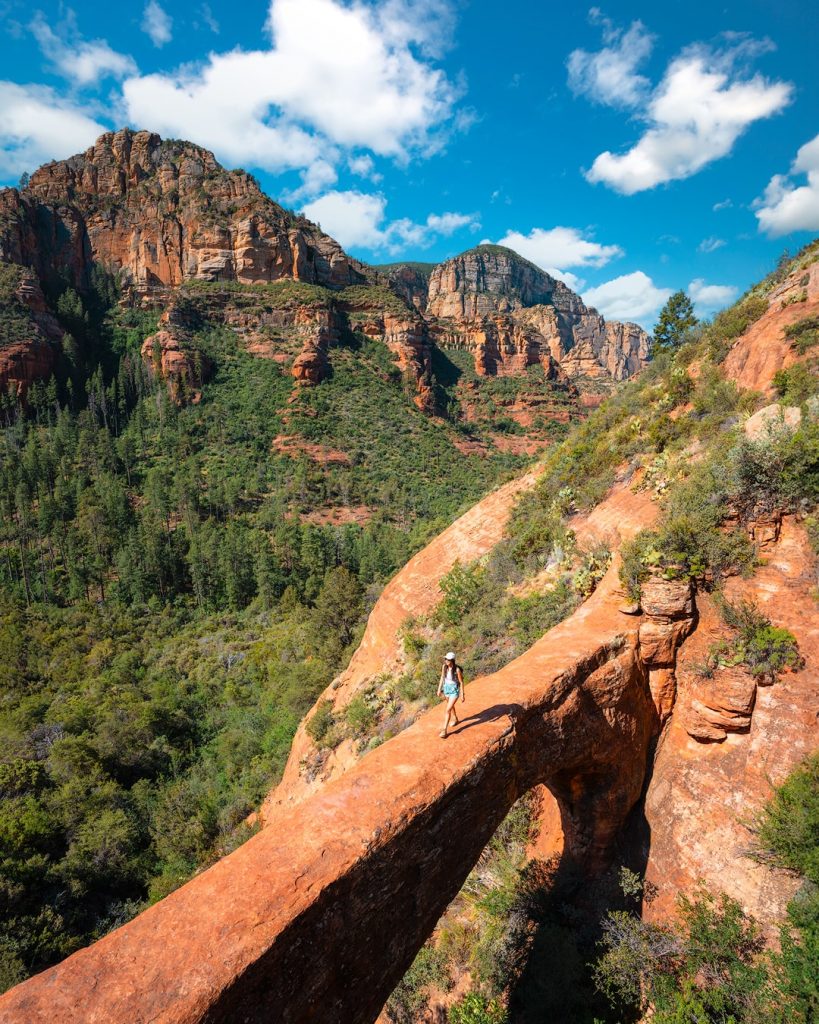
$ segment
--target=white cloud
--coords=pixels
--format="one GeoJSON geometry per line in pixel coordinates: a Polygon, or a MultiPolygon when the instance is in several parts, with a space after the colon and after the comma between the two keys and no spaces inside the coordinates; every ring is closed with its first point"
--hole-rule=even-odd
{"type": "Polygon", "coordinates": [[[787,175],[775,175],[770,181],[763,196],[756,203],[759,228],[772,236],[778,236],[795,231],[819,231],[819,134],[798,150],[797,155],[787,175]],[[805,175],[807,183],[800,185],[793,184],[791,177],[805,175]]]}
{"type": "Polygon", "coordinates": [[[452,46],[456,21],[453,3],[449,0],[381,0],[377,14],[385,38],[392,44],[399,47],[416,46],[425,57],[439,58],[452,46]]]}
{"type": "Polygon", "coordinates": [[[562,271],[557,268],[543,268],[553,277],[564,282],[571,290],[578,294],[582,291],[586,284],[586,280],[568,271],[562,271]]]}
{"type": "Polygon", "coordinates": [[[640,21],[634,21],[626,32],[618,28],[602,16],[597,8],[591,10],[591,21],[602,25],[605,46],[599,51],[592,53],[579,49],[573,50],[567,61],[569,87],[577,95],[584,95],[601,104],[628,108],[636,106],[644,100],[650,88],[650,81],[636,71],[651,54],[654,38],[640,21]]]}
{"type": "Polygon", "coordinates": [[[622,194],[631,195],[669,181],[688,178],[713,161],[730,153],[736,141],[755,121],[772,116],[790,103],[793,90],[791,83],[770,80],[757,73],[748,78],[744,66],[749,59],[770,48],[770,44],[741,40],[725,50],[716,50],[700,45],[689,47],[671,62],[641,115],[647,124],[644,134],[632,148],[621,155],[606,151],[598,155],[586,176],[591,183],[601,182],[622,194]]]}
{"type": "Polygon", "coordinates": [[[215,34],[219,34],[220,30],[220,25],[214,16],[208,3],[203,3],[199,12],[203,22],[210,31],[215,34]]]}
{"type": "Polygon", "coordinates": [[[352,155],[348,159],[348,166],[351,172],[358,176],[369,180],[375,184],[379,184],[383,179],[383,175],[375,170],[375,162],[369,154],[352,155]]]}
{"type": "Polygon", "coordinates": [[[91,118],[69,100],[60,96],[52,89],[42,86],[22,86],[15,83],[0,81],[0,180],[13,178],[25,171],[32,171],[48,160],[63,159],[88,147],[106,130],[104,126],[91,118]]]}
{"type": "Polygon", "coordinates": [[[435,49],[434,26],[445,23],[444,12],[451,8],[441,0],[396,0],[376,6],[357,4],[350,7],[338,0],[271,0],[267,28],[272,42],[264,49],[211,54],[202,65],[182,67],[173,73],[136,76],[125,80],[123,91],[128,120],[171,136],[192,138],[214,150],[219,157],[233,163],[254,165],[270,171],[309,167],[316,162],[335,163],[340,157],[339,150],[361,148],[400,160],[431,153],[442,144],[442,133],[451,120],[459,90],[421,55],[435,49]],[[428,13],[428,20],[413,20],[412,14],[428,13]]]}
{"type": "Polygon", "coordinates": [[[716,311],[726,306],[736,298],[738,291],[737,287],[726,285],[707,284],[703,279],[695,279],[689,285],[687,290],[688,294],[695,306],[695,312],[700,317],[709,316],[716,311]]]}
{"type": "Polygon", "coordinates": [[[371,156],[367,154],[349,157],[348,165],[352,173],[362,177],[369,178],[372,174],[374,170],[374,162],[371,156]]]}
{"type": "Polygon", "coordinates": [[[361,248],[399,253],[409,247],[424,247],[430,245],[436,236],[449,236],[461,229],[477,230],[480,226],[477,216],[453,212],[430,214],[424,223],[416,223],[407,218],[388,221],[386,215],[387,198],[378,194],[367,194],[356,191],[332,191],[307,204],[302,210],[308,218],[321,224],[322,229],[334,237],[347,249],[361,248]]]}
{"type": "Polygon", "coordinates": [[[156,0],[149,0],[144,9],[141,25],[142,31],[148,35],[155,47],[160,48],[172,40],[172,19],[156,0]]]}
{"type": "Polygon", "coordinates": [[[732,207],[734,202],[729,198],[725,199],[714,204],[712,208],[714,212],[718,212],[732,207]]]}
{"type": "Polygon", "coordinates": [[[635,321],[645,326],[652,324],[659,310],[672,294],[672,289],[657,287],[651,278],[641,270],[616,278],[584,292],[582,297],[586,304],[596,309],[606,318],[623,321],[635,321]]]}
{"type": "Polygon", "coordinates": [[[132,57],[114,51],[105,40],[84,41],[80,38],[73,15],[69,15],[58,33],[52,29],[41,12],[37,12],[30,27],[43,53],[57,72],[74,83],[83,86],[94,84],[104,77],[122,78],[137,72],[137,67],[132,57]]]}
{"type": "Polygon", "coordinates": [[[476,215],[448,212],[441,215],[431,214],[427,217],[426,225],[433,233],[445,236],[449,236],[462,228],[468,227],[472,230],[477,230],[480,226],[480,222],[476,215]]]}
{"type": "Polygon", "coordinates": [[[550,229],[534,228],[526,235],[516,231],[509,231],[496,243],[512,249],[551,275],[563,281],[574,291],[580,291],[585,285],[585,280],[570,272],[565,268],[574,267],[601,267],[612,259],[623,255],[623,251],[618,245],[604,245],[584,237],[583,233],[572,227],[557,226],[550,229]]]}
{"type": "Polygon", "coordinates": [[[281,201],[287,205],[295,207],[307,199],[314,197],[336,183],[338,176],[335,166],[324,158],[318,158],[301,173],[302,183],[298,188],[291,191],[285,192],[281,195],[281,201]]]}
{"type": "Polygon", "coordinates": [[[322,230],[333,236],[345,247],[381,248],[385,239],[383,224],[385,218],[386,200],[383,196],[351,191],[333,191],[305,205],[303,212],[308,218],[321,225],[322,230]]]}
{"type": "Polygon", "coordinates": [[[711,236],[706,238],[701,241],[698,247],[698,251],[702,253],[711,253],[726,245],[726,241],[723,239],[711,236]]]}
{"type": "Polygon", "coordinates": [[[623,250],[618,245],[603,245],[585,238],[581,232],[571,227],[557,226],[551,229],[533,228],[527,236],[518,231],[509,231],[496,243],[512,249],[542,268],[551,267],[579,267],[586,266],[601,267],[614,258],[623,255],[623,250]]]}

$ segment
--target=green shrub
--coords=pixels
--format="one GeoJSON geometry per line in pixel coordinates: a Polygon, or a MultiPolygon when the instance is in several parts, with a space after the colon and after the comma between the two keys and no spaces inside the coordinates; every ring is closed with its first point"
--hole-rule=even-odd
{"type": "Polygon", "coordinates": [[[627,912],[608,913],[603,928],[603,952],[594,969],[597,983],[615,1005],[643,1013],[651,1006],[653,1021],[666,1024],[815,1024],[819,1010],[819,769],[819,755],[814,755],[779,787],[758,818],[759,859],[801,874],[806,881],[788,907],[788,923],[781,929],[781,952],[767,951],[756,923],[743,912],[740,904],[725,895],[715,895],[701,887],[690,896],[679,896],[677,920],[668,925],[652,925],[627,912]]]}
{"type": "Polygon", "coordinates": [[[757,513],[774,511],[792,512],[802,507],[813,508],[819,501],[819,421],[807,420],[796,430],[774,427],[767,435],[755,440],[742,440],[732,454],[734,480],[731,487],[738,510],[743,517],[751,518],[757,513]]]}
{"type": "Polygon", "coordinates": [[[551,589],[522,598],[512,598],[509,604],[511,621],[510,626],[520,638],[523,649],[527,649],[549,630],[567,617],[578,604],[578,592],[562,579],[558,584],[551,589]]]}
{"type": "Polygon", "coordinates": [[[23,269],[15,264],[0,262],[0,348],[31,338],[36,329],[31,309],[16,297],[16,291],[22,279],[23,269]]]}
{"type": "Polygon", "coordinates": [[[778,788],[762,812],[758,827],[758,842],[773,855],[779,865],[803,875],[815,885],[819,885],[819,753],[816,753],[789,776],[785,783],[778,788]]]}
{"type": "Polygon", "coordinates": [[[640,531],[633,539],[622,546],[619,576],[626,592],[632,600],[639,600],[642,584],[654,573],[666,579],[686,578],[717,583],[730,572],[747,571],[754,562],[753,548],[745,532],[737,530],[722,532],[712,523],[698,521],[698,517],[680,515],[669,519],[657,529],[640,531]]]}
{"type": "Polygon", "coordinates": [[[727,340],[732,340],[740,336],[767,311],[769,304],[767,298],[761,295],[750,295],[717,315],[712,324],[710,330],[716,337],[727,340]]]}
{"type": "Polygon", "coordinates": [[[738,632],[733,645],[731,663],[744,666],[752,676],[762,681],[771,682],[787,668],[798,668],[802,663],[796,639],[788,630],[774,627],[768,618],[761,613],[753,603],[742,601],[734,605],[722,600],[720,604],[723,617],[727,625],[738,632]]]}
{"type": "Polygon", "coordinates": [[[815,516],[810,516],[805,520],[804,525],[808,538],[809,542],[814,554],[819,555],[819,517],[815,516]]]}
{"type": "Polygon", "coordinates": [[[335,723],[334,708],[333,702],[329,700],[323,700],[318,706],[313,714],[308,720],[305,727],[308,734],[316,745],[320,746],[327,737],[335,723]]]}
{"type": "Polygon", "coordinates": [[[799,354],[803,354],[809,349],[819,344],[819,316],[810,316],[786,326],[784,332],[786,337],[792,340],[799,354]]]}
{"type": "Polygon", "coordinates": [[[605,951],[596,965],[596,982],[615,1004],[637,1007],[642,1013],[652,1006],[652,1020],[660,1024],[702,1024],[774,1020],[766,1017],[771,1004],[768,971],[761,957],[764,945],[757,923],[745,915],[740,904],[724,894],[718,897],[701,888],[690,897],[682,895],[678,898],[678,920],[672,925],[652,925],[626,912],[610,912],[603,925],[603,944],[605,951]]]}
{"type": "Polygon", "coordinates": [[[23,962],[15,952],[13,946],[0,936],[0,995],[4,992],[23,981],[27,977],[28,973],[23,962]]]}
{"type": "Polygon", "coordinates": [[[469,610],[473,607],[480,593],[485,570],[479,563],[464,567],[457,559],[452,568],[441,580],[440,588],[444,595],[436,611],[437,618],[443,624],[454,625],[461,621],[469,610]]]}
{"type": "Polygon", "coordinates": [[[448,1013],[449,1024],[505,1024],[508,1019],[506,1011],[500,1002],[495,999],[489,999],[477,993],[470,993],[460,1001],[451,1006],[448,1013]]]}
{"type": "Polygon", "coordinates": [[[758,840],[766,860],[773,858],[774,863],[799,874],[804,880],[802,887],[788,906],[788,922],[781,930],[781,953],[774,962],[779,971],[776,979],[781,1001],[789,1010],[788,1024],[812,1024],[819,1019],[819,754],[814,754],[779,787],[763,810],[758,823],[758,840]]]}
{"type": "Polygon", "coordinates": [[[778,371],[773,375],[772,384],[778,395],[786,405],[800,405],[813,395],[819,390],[819,375],[816,367],[803,362],[778,371]]]}
{"type": "Polygon", "coordinates": [[[353,698],[347,707],[345,714],[347,721],[356,736],[363,736],[369,733],[377,719],[377,714],[375,709],[367,700],[364,695],[360,694],[353,698]]]}
{"type": "Polygon", "coordinates": [[[385,1007],[389,1018],[397,1024],[415,1024],[428,997],[430,987],[434,986],[445,991],[451,986],[445,956],[431,944],[426,944],[421,949],[406,974],[391,995],[385,1007]]]}

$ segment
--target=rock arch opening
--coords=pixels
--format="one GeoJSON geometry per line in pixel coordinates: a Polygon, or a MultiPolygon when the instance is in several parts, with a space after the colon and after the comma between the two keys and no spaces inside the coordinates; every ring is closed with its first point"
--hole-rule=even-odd
{"type": "Polygon", "coordinates": [[[371,1024],[512,806],[522,794],[545,782],[559,801],[567,853],[593,871],[605,862],[612,840],[640,795],[651,743],[660,726],[647,667],[641,654],[640,619],[620,613],[616,569],[611,569],[590,600],[505,669],[469,685],[472,712],[446,741],[439,740],[439,714],[435,709],[302,803],[280,810],[266,828],[238,850],[123,927],[0,998],[0,1019],[6,1024],[37,1024],[51,1020],[161,1022],[313,1022],[318,1008],[327,1024],[371,1024]]]}

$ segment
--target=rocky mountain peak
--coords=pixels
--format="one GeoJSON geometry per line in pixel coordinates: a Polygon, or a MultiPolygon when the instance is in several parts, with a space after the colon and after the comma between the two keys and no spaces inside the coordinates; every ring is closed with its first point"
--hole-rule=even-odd
{"type": "MultiPolygon", "coordinates": [[[[187,141],[164,139],[152,132],[125,129],[104,134],[85,153],[47,164],[33,174],[25,190],[0,189],[0,261],[28,268],[47,290],[59,290],[68,279],[79,292],[89,291],[95,266],[116,274],[130,301],[170,309],[180,288],[192,282],[226,283],[253,286],[292,281],[328,288],[323,305],[334,308],[330,293],[366,284],[354,301],[345,297],[343,309],[367,306],[374,335],[388,322],[402,323],[407,345],[398,345],[393,328],[385,344],[402,351],[401,365],[415,376],[425,407],[429,393],[429,341],[445,348],[471,351],[478,376],[518,375],[531,366],[542,365],[549,380],[574,378],[589,395],[603,394],[614,382],[636,372],[650,356],[650,338],[636,325],[607,324],[562,282],[508,248],[482,244],[438,265],[410,262],[371,268],[348,256],[337,242],[304,217],[290,212],[264,194],[252,174],[223,168],[210,151],[187,141]],[[397,302],[401,315],[381,316],[397,302]]],[[[304,378],[317,383],[328,360],[309,357],[304,378]]],[[[9,370],[4,379],[24,389],[33,373],[9,370]]],[[[320,354],[327,346],[321,330],[314,340],[320,354]]]]}
{"type": "Polygon", "coordinates": [[[435,267],[430,276],[428,299],[429,315],[446,317],[450,316],[473,317],[495,312],[506,312],[535,305],[563,305],[572,294],[566,286],[512,250],[501,246],[484,244],[469,250],[435,267]]]}
{"type": "Polygon", "coordinates": [[[486,366],[517,369],[540,362],[545,368],[559,364],[566,376],[588,382],[590,391],[606,390],[607,382],[623,379],[638,371],[650,357],[651,339],[637,324],[609,323],[563,283],[507,247],[484,244],[469,250],[435,267],[430,274],[426,312],[439,336],[454,346],[461,337],[475,350],[477,371],[486,372],[486,366]]]}
{"type": "Polygon", "coordinates": [[[0,258],[68,275],[80,288],[87,280],[91,264],[100,263],[142,292],[177,286],[188,280],[231,280],[251,285],[287,278],[339,288],[367,280],[367,269],[304,217],[294,215],[266,196],[252,176],[241,170],[227,171],[208,150],[185,141],[163,140],[153,132],[124,130],[102,136],[85,153],[46,165],[35,172],[22,194],[10,188],[0,193],[0,258]]]}

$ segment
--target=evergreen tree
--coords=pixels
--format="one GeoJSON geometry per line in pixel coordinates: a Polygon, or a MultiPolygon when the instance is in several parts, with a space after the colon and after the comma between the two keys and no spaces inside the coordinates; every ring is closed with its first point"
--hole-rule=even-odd
{"type": "Polygon", "coordinates": [[[322,655],[329,665],[340,663],[344,649],[353,639],[355,626],[363,613],[363,589],[358,579],[342,565],[328,571],[315,604],[313,615],[313,629],[320,646],[322,655]]]}
{"type": "Polygon", "coordinates": [[[678,347],[684,340],[689,330],[699,322],[694,313],[692,301],[684,291],[678,291],[670,297],[661,311],[656,325],[654,329],[654,345],[657,350],[669,350],[678,347]]]}

